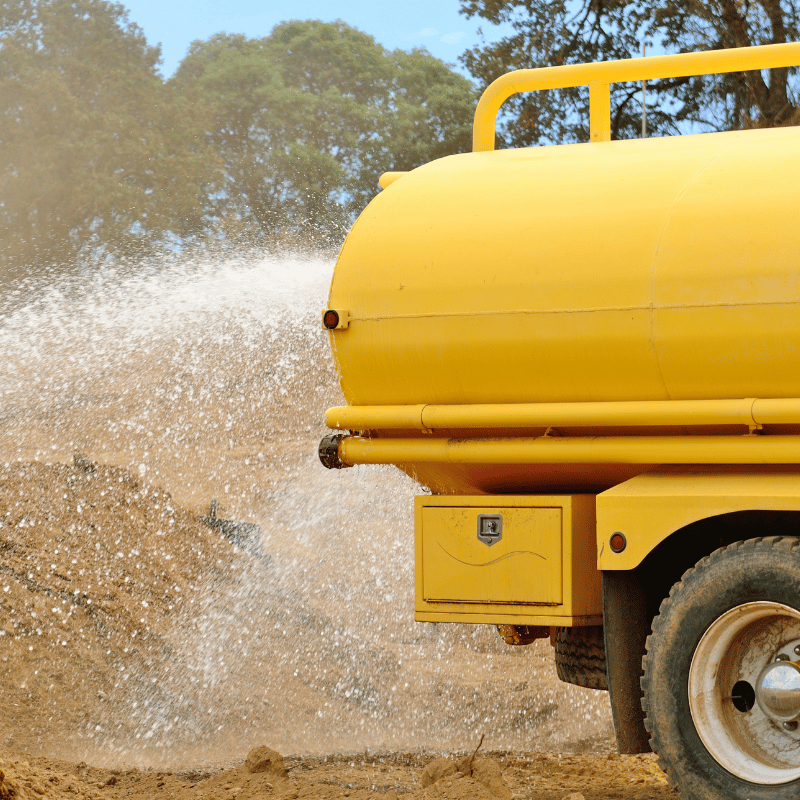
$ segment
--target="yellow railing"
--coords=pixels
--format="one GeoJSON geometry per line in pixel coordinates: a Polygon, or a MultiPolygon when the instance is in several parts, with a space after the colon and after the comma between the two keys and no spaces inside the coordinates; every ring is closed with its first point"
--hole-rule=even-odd
{"type": "Polygon", "coordinates": [[[494,150],[496,116],[503,102],[513,95],[521,92],[582,86],[590,86],[590,141],[595,142],[610,141],[610,83],[628,82],[788,67],[800,64],[800,43],[781,44],[622,60],[513,71],[495,80],[484,92],[476,109],[473,132],[473,152],[494,150]]]}

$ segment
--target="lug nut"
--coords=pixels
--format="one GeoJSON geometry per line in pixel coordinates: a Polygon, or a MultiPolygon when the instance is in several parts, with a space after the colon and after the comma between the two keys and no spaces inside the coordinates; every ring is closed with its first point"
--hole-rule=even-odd
{"type": "Polygon", "coordinates": [[[793,732],[797,730],[798,726],[798,721],[789,721],[783,723],[783,728],[788,731],[793,732]]]}
{"type": "Polygon", "coordinates": [[[775,657],[775,661],[778,662],[786,661],[790,661],[789,656],[785,654],[780,653],[775,657]]]}
{"type": "Polygon", "coordinates": [[[800,656],[800,644],[794,647],[794,653],[799,656],[800,656]]]}

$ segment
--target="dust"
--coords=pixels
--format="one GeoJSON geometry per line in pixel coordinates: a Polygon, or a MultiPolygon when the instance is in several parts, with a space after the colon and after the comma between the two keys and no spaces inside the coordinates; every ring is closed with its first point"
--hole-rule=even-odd
{"type": "MultiPolygon", "coordinates": [[[[140,270],[24,281],[7,286],[0,314],[0,668],[2,771],[21,797],[27,770],[52,796],[91,797],[248,797],[239,770],[248,751],[262,743],[286,755],[290,774],[271,790],[278,796],[370,796],[393,791],[456,798],[475,776],[453,778],[453,786],[417,784],[432,755],[470,749],[482,737],[513,791],[523,796],[564,797],[555,777],[551,793],[526,794],[530,770],[555,770],[546,750],[610,769],[613,738],[606,694],[558,683],[547,642],[509,648],[489,626],[416,624],[413,620],[412,498],[420,489],[399,471],[381,467],[328,472],[315,459],[325,408],[342,400],[319,318],[332,268],[329,261],[254,258],[141,266],[140,270]],[[220,528],[203,524],[214,500],[219,517],[259,526],[262,547],[236,546],[220,528]],[[339,761],[321,759],[325,753],[359,753],[339,761]]],[[[651,797],[659,772],[647,759],[640,766],[651,797]]]]}

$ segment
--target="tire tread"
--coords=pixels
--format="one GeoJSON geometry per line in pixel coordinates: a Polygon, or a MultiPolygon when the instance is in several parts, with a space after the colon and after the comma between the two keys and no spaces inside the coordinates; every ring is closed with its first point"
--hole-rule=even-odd
{"type": "Polygon", "coordinates": [[[602,626],[593,626],[582,628],[558,628],[554,645],[556,669],[560,680],[585,688],[607,690],[606,658],[602,626]]]}

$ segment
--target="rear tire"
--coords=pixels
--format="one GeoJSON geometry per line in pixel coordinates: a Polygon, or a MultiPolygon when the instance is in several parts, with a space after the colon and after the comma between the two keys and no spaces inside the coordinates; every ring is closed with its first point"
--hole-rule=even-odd
{"type": "Polygon", "coordinates": [[[558,627],[555,642],[555,660],[557,673],[560,680],[582,687],[600,690],[608,690],[604,638],[602,626],[568,628],[558,627]]]}
{"type": "Polygon", "coordinates": [[[655,618],[647,644],[642,682],[645,726],[651,737],[651,746],[669,779],[686,800],[790,800],[800,798],[800,728],[792,731],[770,718],[753,700],[761,670],[781,655],[797,661],[800,648],[800,542],[794,537],[775,537],[734,543],[703,559],[676,584],[655,618]]]}

